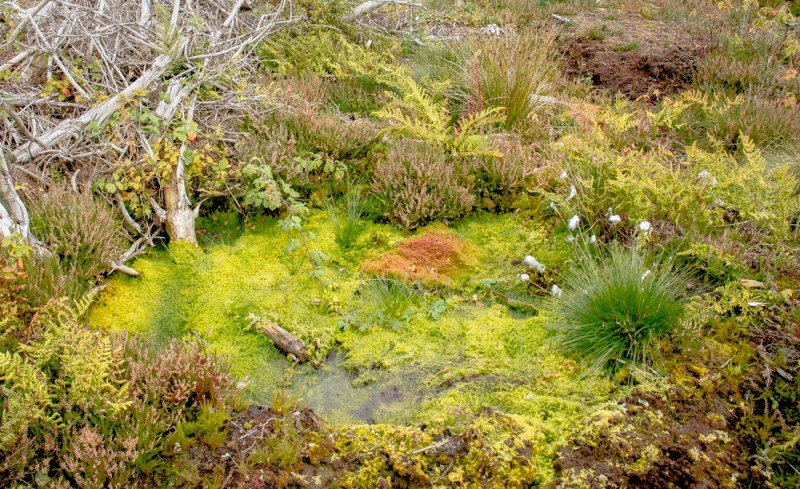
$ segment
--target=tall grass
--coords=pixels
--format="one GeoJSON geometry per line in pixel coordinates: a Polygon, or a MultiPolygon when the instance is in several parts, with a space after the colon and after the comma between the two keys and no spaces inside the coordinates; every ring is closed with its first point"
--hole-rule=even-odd
{"type": "Polygon", "coordinates": [[[554,300],[554,310],[562,320],[555,326],[560,332],[560,345],[565,352],[580,360],[591,372],[616,371],[627,365],[640,366],[654,366],[660,362],[659,343],[677,330],[684,309],[683,296],[688,280],[687,275],[672,270],[669,262],[652,262],[639,251],[613,247],[604,255],[590,256],[585,252],[577,267],[568,272],[563,280],[563,292],[560,298],[554,300]]]}
{"type": "Polygon", "coordinates": [[[361,288],[362,297],[372,305],[375,311],[374,318],[375,322],[382,325],[388,326],[392,329],[400,329],[405,321],[413,314],[413,303],[415,295],[414,287],[406,282],[401,280],[385,277],[377,277],[366,281],[361,288]]]}
{"type": "Polygon", "coordinates": [[[460,78],[457,82],[468,97],[467,110],[480,110],[486,107],[504,107],[506,116],[505,126],[508,130],[528,118],[542,104],[535,96],[542,96],[550,94],[555,86],[556,65],[553,46],[554,38],[548,33],[531,29],[517,35],[505,35],[484,39],[476,39],[466,43],[463,54],[463,67],[460,78]]]}
{"type": "Polygon", "coordinates": [[[346,250],[352,247],[356,242],[363,229],[363,224],[362,219],[366,210],[366,200],[362,197],[361,188],[357,186],[349,186],[345,195],[345,213],[343,217],[333,201],[326,202],[326,208],[328,212],[335,231],[335,241],[340,248],[346,250]]]}
{"type": "Polygon", "coordinates": [[[429,87],[435,96],[445,95],[449,100],[449,107],[455,115],[474,113],[486,108],[501,107],[505,109],[504,127],[511,129],[542,107],[542,99],[535,96],[548,96],[555,90],[557,79],[557,67],[553,35],[542,30],[528,29],[518,35],[504,34],[499,36],[472,38],[455,44],[435,45],[418,50],[414,55],[413,72],[414,78],[429,87]]]}

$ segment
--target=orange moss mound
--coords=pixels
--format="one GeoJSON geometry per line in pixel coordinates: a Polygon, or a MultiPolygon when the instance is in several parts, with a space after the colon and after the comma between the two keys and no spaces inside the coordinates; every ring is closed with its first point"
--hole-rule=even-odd
{"type": "Polygon", "coordinates": [[[475,257],[478,251],[476,247],[451,232],[440,230],[434,230],[419,236],[411,238],[396,245],[394,249],[382,256],[374,257],[361,267],[364,272],[377,275],[399,277],[407,280],[438,284],[448,284],[453,279],[467,271],[475,261],[475,257]]]}

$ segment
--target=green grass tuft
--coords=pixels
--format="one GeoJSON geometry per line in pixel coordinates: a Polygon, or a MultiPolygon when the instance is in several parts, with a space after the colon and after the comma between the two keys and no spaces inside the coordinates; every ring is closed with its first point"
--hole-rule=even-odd
{"type": "Polygon", "coordinates": [[[627,365],[639,367],[656,365],[659,359],[659,341],[675,332],[684,309],[683,296],[688,279],[684,273],[672,271],[668,262],[649,264],[648,258],[638,251],[614,247],[605,255],[593,257],[587,255],[563,279],[563,295],[555,301],[555,310],[562,319],[556,326],[561,332],[560,343],[563,350],[579,359],[593,372],[604,370],[618,371],[627,365]]]}
{"type": "Polygon", "coordinates": [[[333,202],[327,202],[326,207],[331,219],[335,235],[335,241],[341,249],[346,250],[354,246],[364,227],[362,220],[366,211],[366,202],[361,193],[361,189],[356,186],[348,187],[345,197],[345,214],[343,217],[333,202]]]}
{"type": "Polygon", "coordinates": [[[404,281],[385,277],[380,277],[367,280],[361,288],[362,297],[375,307],[374,321],[378,324],[387,326],[394,330],[402,329],[403,323],[410,318],[414,311],[413,306],[415,294],[414,287],[404,281]]]}

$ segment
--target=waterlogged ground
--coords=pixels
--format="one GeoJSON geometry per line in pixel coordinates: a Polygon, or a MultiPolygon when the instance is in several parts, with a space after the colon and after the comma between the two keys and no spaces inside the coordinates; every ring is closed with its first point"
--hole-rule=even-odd
{"type": "Polygon", "coordinates": [[[143,274],[137,279],[119,275],[112,278],[89,315],[91,323],[98,327],[153,335],[162,340],[193,335],[204,337],[215,351],[228,357],[234,374],[247,384],[247,394],[258,403],[270,403],[279,394],[287,393],[337,427],[376,424],[400,425],[455,422],[461,409],[477,414],[491,407],[524,427],[521,436],[535,448],[536,470],[545,480],[552,471],[552,457],[559,444],[579,428],[580,422],[625,394],[609,380],[584,378],[575,362],[556,351],[546,312],[541,311],[548,282],[569,259],[571,248],[560,235],[550,235],[534,221],[509,215],[466,218],[452,229],[467,244],[470,264],[448,283],[418,288],[401,318],[384,322],[373,299],[360,291],[369,278],[362,270],[364,263],[379,264],[383,255],[412,237],[444,232],[434,227],[406,234],[386,225],[367,224],[354,248],[343,253],[336,244],[327,213],[312,214],[304,228],[316,237],[309,244],[327,254],[322,281],[309,277],[310,265],[298,251],[291,259],[283,253],[290,237],[279,229],[276,220],[265,219],[245,227],[233,216],[219,215],[204,222],[207,244],[198,250],[173,246],[153,252],[132,264],[143,274]],[[294,365],[247,321],[250,313],[279,324],[310,346],[312,361],[294,365]],[[521,258],[531,253],[549,269],[528,285],[519,280],[521,258]]]}

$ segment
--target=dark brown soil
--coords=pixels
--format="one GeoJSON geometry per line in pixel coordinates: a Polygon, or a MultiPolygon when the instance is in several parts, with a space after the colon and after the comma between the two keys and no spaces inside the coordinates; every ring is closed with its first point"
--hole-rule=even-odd
{"type": "Polygon", "coordinates": [[[709,488],[738,487],[736,477],[731,478],[731,474],[746,474],[748,470],[744,451],[736,438],[727,434],[728,422],[735,416],[724,403],[689,399],[690,393],[677,390],[664,397],[645,393],[635,394],[624,403],[625,414],[589,422],[584,433],[559,451],[555,465],[559,475],[555,487],[569,487],[580,479],[590,487],[647,487],[652,489],[681,487],[703,489],[709,488]]]}
{"type": "Polygon", "coordinates": [[[700,52],[691,36],[674,28],[670,28],[662,23],[619,12],[613,15],[593,13],[580,14],[572,18],[574,26],[568,28],[568,35],[562,50],[566,57],[565,70],[568,76],[590,79],[594,86],[608,90],[613,93],[620,93],[629,98],[654,100],[687,86],[693,78],[700,52]]]}

